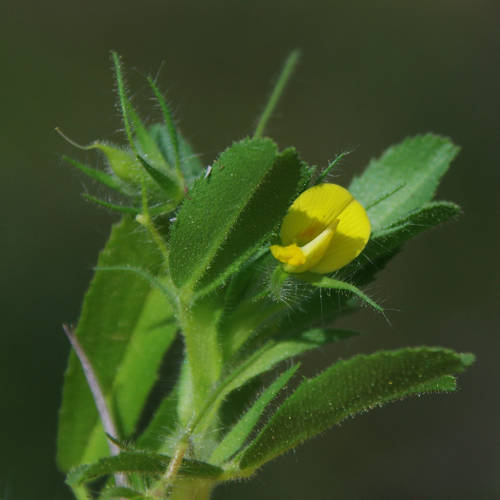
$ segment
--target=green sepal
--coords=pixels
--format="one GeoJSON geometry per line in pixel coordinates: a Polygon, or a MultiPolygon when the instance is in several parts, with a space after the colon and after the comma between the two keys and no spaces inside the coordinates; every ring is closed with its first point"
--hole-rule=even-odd
{"type": "Polygon", "coordinates": [[[63,159],[71,164],[82,172],[89,177],[106,186],[123,194],[127,194],[122,183],[116,178],[100,170],[95,169],[87,166],[81,163],[76,160],[66,156],[63,156],[63,159]]]}
{"type": "Polygon", "coordinates": [[[345,151],[343,152],[338,154],[318,176],[314,183],[314,184],[318,184],[322,183],[332,170],[343,158],[352,153],[352,151],[345,151]]]}
{"type": "Polygon", "coordinates": [[[121,57],[115,52],[111,52],[112,59],[115,71],[116,86],[124,125],[131,149],[135,154],[139,153],[146,157],[157,167],[159,163],[164,165],[164,160],[155,142],[132,105],[127,95],[126,85],[121,66],[121,57]]]}
{"type": "Polygon", "coordinates": [[[103,153],[107,159],[108,165],[111,170],[128,188],[128,192],[137,196],[140,191],[142,180],[147,178],[140,164],[131,151],[106,143],[100,142],[96,142],[89,146],[93,149],[97,149],[103,153]]]}
{"type": "Polygon", "coordinates": [[[314,378],[304,381],[276,412],[253,442],[240,455],[235,461],[244,474],[249,474],[268,461],[296,446],[302,442],[349,417],[389,402],[425,392],[445,392],[455,389],[451,376],[462,371],[475,360],[472,354],[459,354],[447,349],[422,347],[401,349],[396,351],[383,351],[370,355],[358,355],[347,361],[338,362],[314,378]]]}
{"type": "Polygon", "coordinates": [[[144,158],[139,155],[138,154],[137,158],[151,178],[155,181],[160,188],[166,193],[168,197],[178,201],[182,198],[183,194],[181,190],[179,182],[178,182],[168,175],[167,175],[147,162],[144,158]]]}
{"type": "Polygon", "coordinates": [[[391,147],[378,159],[372,160],[362,175],[353,179],[349,189],[352,194],[365,208],[370,207],[367,212],[374,232],[390,225],[431,200],[437,188],[440,179],[447,170],[451,162],[459,150],[449,139],[431,134],[427,134],[405,139],[402,143],[391,147]],[[395,192],[378,203],[374,203],[390,191],[395,192]]]}
{"type": "Polygon", "coordinates": [[[318,288],[337,290],[351,294],[356,296],[377,311],[383,313],[383,308],[374,301],[358,288],[352,284],[325,276],[312,273],[302,273],[296,277],[305,281],[318,288]]]}
{"type": "Polygon", "coordinates": [[[95,197],[87,193],[82,193],[82,197],[86,200],[108,210],[109,210],[125,214],[136,215],[139,213],[139,209],[132,207],[110,203],[95,197]]]}
{"type": "MultiPolygon", "coordinates": [[[[67,484],[72,485],[76,485],[99,478],[106,475],[117,473],[139,473],[147,475],[158,476],[165,472],[171,460],[169,456],[155,453],[139,451],[127,451],[115,456],[103,458],[96,462],[91,464],[80,465],[70,472],[66,479],[67,484]]],[[[193,460],[184,459],[179,469],[178,475],[183,476],[197,478],[216,478],[222,474],[222,469],[213,465],[193,460]]]]}
{"type": "Polygon", "coordinates": [[[165,98],[162,94],[154,81],[151,77],[148,77],[148,82],[160,106],[172,148],[173,152],[173,159],[166,158],[167,163],[175,166],[178,170],[181,164],[179,141],[178,133],[174,123],[170,109],[165,98]]]}
{"type": "Polygon", "coordinates": [[[250,408],[224,437],[212,454],[209,461],[215,464],[221,464],[225,462],[241,448],[265,411],[268,405],[284,387],[299,368],[300,364],[295,364],[283,373],[271,384],[264,390],[250,408]]]}

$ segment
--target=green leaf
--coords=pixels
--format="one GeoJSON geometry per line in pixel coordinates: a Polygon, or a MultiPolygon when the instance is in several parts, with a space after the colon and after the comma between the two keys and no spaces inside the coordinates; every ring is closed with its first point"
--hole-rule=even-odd
{"type": "Polygon", "coordinates": [[[279,363],[288,359],[293,358],[313,349],[320,347],[329,343],[341,341],[357,334],[356,332],[346,330],[330,329],[311,329],[292,336],[288,336],[284,335],[278,339],[266,342],[252,358],[242,363],[244,367],[241,371],[228,386],[224,392],[226,394],[239,387],[240,387],[253,378],[261,374],[269,371],[279,363]]]}
{"type": "Polygon", "coordinates": [[[192,289],[196,282],[200,282],[198,289],[213,287],[247,258],[281,220],[296,192],[301,177],[302,165],[294,151],[288,150],[277,157],[276,145],[269,139],[246,139],[233,145],[223,153],[214,165],[209,177],[197,181],[188,199],[182,205],[172,232],[170,266],[175,284],[180,287],[192,289]]]}
{"type": "Polygon", "coordinates": [[[353,281],[359,284],[364,284],[372,280],[376,272],[383,268],[389,259],[409,240],[422,232],[445,222],[455,220],[461,212],[461,208],[452,202],[432,202],[425,204],[419,209],[398,220],[388,227],[374,233],[361,255],[347,267],[340,271],[340,276],[350,276],[353,281]]]}
{"type": "Polygon", "coordinates": [[[366,207],[370,207],[367,211],[374,232],[390,225],[410,212],[421,207],[433,197],[441,177],[446,171],[459,149],[449,139],[431,134],[427,134],[405,139],[402,143],[388,149],[379,159],[372,160],[363,174],[352,181],[349,190],[358,201],[366,207]],[[394,191],[391,196],[385,197],[386,193],[394,191]],[[382,198],[380,202],[373,204],[382,198]]]}
{"type": "Polygon", "coordinates": [[[177,286],[192,286],[202,276],[213,260],[265,176],[272,167],[277,154],[277,148],[271,140],[245,140],[235,144],[223,153],[213,166],[211,174],[208,178],[199,179],[194,185],[189,198],[185,200],[179,212],[171,236],[171,252],[170,267],[172,271],[172,277],[177,286]]]}
{"type": "Polygon", "coordinates": [[[284,387],[297,370],[300,365],[296,364],[283,373],[270,385],[265,389],[252,406],[226,435],[211,455],[210,462],[216,464],[222,464],[238,451],[243,445],[261,417],[267,406],[277,395],[284,387]]]}
{"type": "Polygon", "coordinates": [[[453,390],[454,386],[451,382],[451,375],[461,372],[474,361],[471,354],[458,354],[448,349],[421,347],[403,349],[395,351],[383,351],[370,355],[359,355],[347,361],[338,362],[313,379],[306,380],[298,388],[280,407],[257,437],[239,457],[240,468],[250,472],[309,438],[340,422],[346,418],[388,402],[424,392],[439,392],[453,390]]]}
{"type": "MultiPolygon", "coordinates": [[[[110,474],[119,472],[128,473],[140,473],[154,475],[159,475],[165,472],[171,460],[169,456],[160,454],[145,452],[134,452],[128,451],[112,457],[105,457],[94,463],[90,464],[80,465],[68,474],[66,481],[69,485],[80,484],[110,474]]],[[[197,461],[184,459],[179,470],[179,475],[188,477],[207,478],[215,478],[223,472],[220,468],[209,464],[197,461]]]]}
{"type": "Polygon", "coordinates": [[[287,149],[277,157],[272,167],[241,214],[237,222],[216,254],[210,267],[198,283],[198,290],[203,289],[203,294],[221,283],[228,276],[236,271],[260,250],[269,238],[272,232],[281,222],[289,206],[303,181],[303,165],[294,149],[287,149]]]}
{"type": "Polygon", "coordinates": [[[396,221],[389,226],[373,234],[373,239],[375,239],[382,245],[389,245],[393,248],[399,247],[407,240],[419,233],[445,222],[456,219],[461,213],[461,208],[457,205],[450,202],[438,201],[424,204],[422,207],[414,211],[405,217],[396,221]]]}
{"type": "Polygon", "coordinates": [[[119,192],[124,193],[123,186],[119,180],[112,176],[100,170],[95,169],[84,165],[76,160],[69,157],[64,156],[63,159],[70,163],[81,171],[89,177],[110,188],[119,192]]]}
{"type": "Polygon", "coordinates": [[[355,286],[351,284],[335,279],[331,278],[327,276],[310,273],[304,273],[297,277],[319,288],[323,288],[343,291],[355,295],[379,312],[383,312],[383,309],[375,302],[355,286]]]}
{"type": "MultiPolygon", "coordinates": [[[[97,270],[85,298],[76,332],[79,342],[89,358],[121,433],[120,438],[128,437],[133,431],[149,392],[157,377],[157,371],[164,353],[174,338],[177,328],[167,301],[161,291],[151,288],[148,282],[132,273],[101,271],[97,270]]],[[[66,471],[79,464],[91,461],[108,454],[106,439],[90,391],[76,356],[71,353],[64,384],[62,405],[59,417],[58,446],[58,463],[61,469],[66,471]]],[[[146,268],[154,275],[161,264],[161,256],[145,231],[132,219],[126,217],[113,228],[109,241],[99,257],[98,266],[129,265],[146,268]]]]}

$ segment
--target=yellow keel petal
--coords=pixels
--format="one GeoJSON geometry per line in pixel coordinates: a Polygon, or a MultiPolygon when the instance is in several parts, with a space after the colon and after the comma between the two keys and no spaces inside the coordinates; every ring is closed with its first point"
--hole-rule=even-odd
{"type": "MultiPolygon", "coordinates": [[[[284,267],[284,271],[291,273],[299,273],[307,271],[321,261],[330,244],[335,233],[335,229],[338,223],[337,219],[314,239],[302,247],[298,247],[304,257],[304,262],[299,264],[295,264],[290,261],[284,267]]],[[[295,245],[291,245],[287,248],[294,246],[295,245]]]]}

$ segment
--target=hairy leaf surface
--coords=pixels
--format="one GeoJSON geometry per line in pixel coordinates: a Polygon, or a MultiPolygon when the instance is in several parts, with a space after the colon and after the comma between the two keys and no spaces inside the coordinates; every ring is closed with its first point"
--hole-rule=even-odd
{"type": "MultiPolygon", "coordinates": [[[[119,271],[97,271],[86,295],[76,333],[78,340],[89,358],[123,438],[132,433],[148,394],[157,376],[157,371],[164,353],[172,341],[177,328],[168,303],[162,293],[136,274],[119,271]]],[[[65,471],[82,463],[92,461],[108,454],[106,440],[93,399],[76,355],[71,353],[64,384],[62,405],[59,418],[58,447],[58,465],[65,471]]],[[[120,223],[114,226],[109,241],[99,257],[98,266],[131,265],[146,269],[155,275],[160,264],[160,256],[144,230],[132,218],[124,218],[120,223]]]]}
{"type": "Polygon", "coordinates": [[[241,469],[253,470],[311,437],[336,424],[348,417],[388,402],[424,392],[435,392],[450,391],[454,389],[454,380],[450,376],[462,371],[473,362],[473,356],[469,354],[458,354],[448,349],[422,347],[420,348],[408,348],[395,351],[383,351],[370,355],[358,355],[346,361],[338,362],[316,377],[305,381],[298,388],[281,406],[255,440],[241,455],[239,462],[241,469]]]}
{"type": "Polygon", "coordinates": [[[280,222],[299,186],[303,170],[302,164],[293,150],[287,150],[279,156],[275,145],[270,139],[246,139],[235,144],[225,151],[214,164],[209,175],[197,181],[181,208],[172,232],[170,265],[174,282],[178,287],[193,289],[197,283],[198,290],[208,290],[239,266],[280,222]]]}
{"type": "Polygon", "coordinates": [[[366,209],[374,232],[386,227],[431,200],[437,188],[440,179],[447,169],[459,150],[449,139],[431,134],[427,134],[405,139],[401,144],[390,147],[380,158],[372,160],[362,175],[353,179],[349,189],[353,195],[366,209]]]}

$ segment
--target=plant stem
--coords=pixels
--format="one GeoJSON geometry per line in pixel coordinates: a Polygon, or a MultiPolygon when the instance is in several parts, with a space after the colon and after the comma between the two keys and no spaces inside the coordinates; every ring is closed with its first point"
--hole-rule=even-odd
{"type": "Polygon", "coordinates": [[[165,498],[177,475],[179,469],[182,463],[182,461],[189,445],[187,439],[181,439],[177,446],[173,456],[163,477],[155,488],[149,494],[152,498],[159,499],[165,498]]]}

